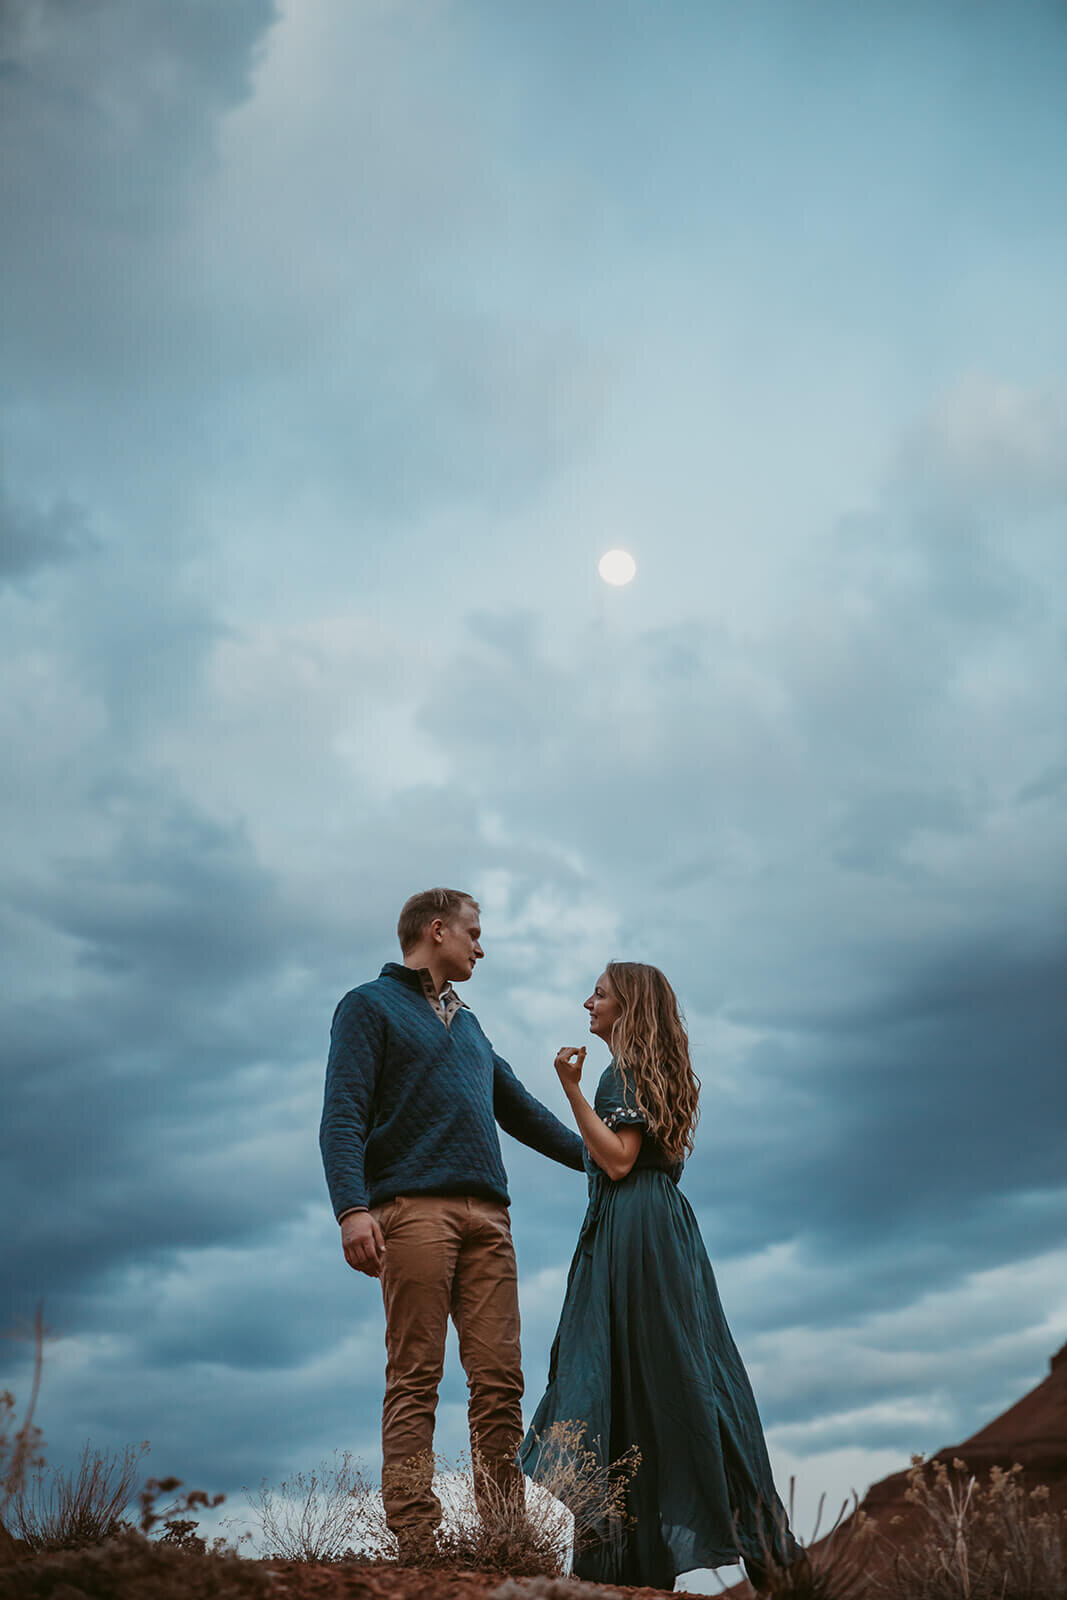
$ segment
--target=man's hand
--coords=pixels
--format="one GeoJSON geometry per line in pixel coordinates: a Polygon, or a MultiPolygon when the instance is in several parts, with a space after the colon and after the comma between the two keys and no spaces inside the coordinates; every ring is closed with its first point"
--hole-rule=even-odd
{"type": "Polygon", "coordinates": [[[353,1269],[375,1278],[380,1277],[385,1248],[385,1243],[380,1227],[368,1211],[356,1211],[345,1216],[341,1224],[341,1236],[343,1252],[346,1260],[353,1269]]]}
{"type": "Polygon", "coordinates": [[[559,1050],[555,1058],[555,1069],[565,1090],[576,1088],[580,1085],[581,1074],[586,1054],[586,1047],[564,1047],[559,1050]]]}

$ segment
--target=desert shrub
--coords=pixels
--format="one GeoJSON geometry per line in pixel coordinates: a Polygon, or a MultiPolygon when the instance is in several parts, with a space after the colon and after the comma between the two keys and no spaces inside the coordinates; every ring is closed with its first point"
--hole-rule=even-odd
{"type": "Polygon", "coordinates": [[[627,1521],[626,1502],[629,1485],[640,1466],[641,1457],[636,1445],[606,1466],[584,1442],[584,1426],[576,1422],[554,1423],[541,1442],[539,1485],[530,1516],[554,1540],[553,1548],[565,1548],[572,1530],[574,1549],[581,1549],[600,1537],[605,1527],[622,1524],[627,1521]],[[573,1531],[559,1506],[564,1506],[573,1520],[573,1531]]]}
{"type": "Polygon", "coordinates": [[[77,1550],[45,1553],[4,1570],[2,1580],[3,1600],[109,1600],[258,1600],[277,1591],[277,1581],[259,1564],[242,1560],[233,1552],[200,1553],[146,1538],[142,1533],[130,1528],[106,1543],[77,1550]]]}
{"type": "MultiPolygon", "coordinates": [[[[206,1541],[198,1535],[199,1519],[189,1515],[193,1511],[215,1508],[224,1502],[225,1496],[221,1493],[212,1495],[200,1490],[192,1490],[178,1496],[177,1491],[182,1488],[181,1480],[171,1477],[160,1480],[149,1478],[140,1494],[140,1529],[147,1536],[160,1526],[163,1531],[157,1536],[160,1543],[173,1545],[188,1551],[203,1554],[207,1548],[206,1541]],[[166,1505],[158,1506],[161,1497],[174,1496],[166,1505]]],[[[225,1537],[217,1537],[212,1544],[212,1550],[217,1552],[226,1549],[225,1537]]]]}
{"type": "Polygon", "coordinates": [[[504,1492],[491,1478],[486,1477],[475,1494],[475,1468],[465,1455],[455,1463],[441,1463],[442,1480],[438,1487],[444,1514],[437,1535],[437,1552],[418,1564],[454,1567],[516,1575],[557,1575],[562,1571],[569,1545],[570,1519],[565,1509],[537,1487],[531,1486],[520,1500],[504,1492]]]}
{"type": "MultiPolygon", "coordinates": [[[[29,1472],[44,1466],[44,1457],[40,1454],[41,1436],[30,1420],[17,1423],[15,1396],[9,1391],[0,1391],[0,1518],[7,1519],[9,1503],[23,1491],[29,1472]]],[[[27,1412],[28,1417],[32,1418],[32,1412],[27,1412]]]]}
{"type": "MultiPolygon", "coordinates": [[[[851,1511],[847,1502],[842,1505],[833,1524],[818,1549],[813,1548],[819,1540],[825,1506],[825,1494],[819,1500],[814,1527],[807,1544],[797,1541],[796,1557],[789,1565],[782,1565],[765,1545],[760,1571],[749,1573],[749,1588],[755,1589],[754,1579],[759,1581],[758,1593],[774,1600],[858,1600],[869,1594],[872,1581],[870,1557],[875,1530],[853,1496],[851,1511]]],[[[795,1522],[795,1479],[790,1479],[788,1526],[795,1522]]]]}
{"type": "Polygon", "coordinates": [[[581,1423],[555,1423],[542,1440],[537,1484],[526,1481],[524,1498],[516,1499],[499,1486],[475,1457],[462,1456],[454,1463],[436,1459],[437,1488],[444,1512],[435,1550],[418,1564],[466,1568],[519,1576],[558,1577],[564,1570],[572,1544],[578,1549],[626,1520],[626,1497],[629,1484],[641,1461],[635,1447],[614,1463],[603,1465],[594,1451],[586,1447],[581,1423]]]}
{"type": "Polygon", "coordinates": [[[0,1392],[0,1517],[6,1521],[8,1505],[23,1489],[30,1473],[44,1466],[44,1459],[41,1453],[42,1435],[32,1422],[40,1387],[43,1357],[44,1329],[42,1308],[38,1305],[34,1326],[35,1361],[29,1400],[21,1422],[16,1421],[16,1398],[7,1390],[0,1392]]]}
{"type": "MultiPolygon", "coordinates": [[[[460,1567],[519,1575],[558,1575],[563,1571],[572,1541],[579,1545],[599,1535],[604,1526],[625,1519],[626,1489],[640,1461],[635,1450],[608,1466],[601,1466],[594,1452],[583,1447],[581,1426],[556,1423],[543,1440],[540,1472],[545,1482],[527,1486],[524,1500],[517,1501],[502,1490],[475,1459],[463,1455],[455,1463],[435,1456],[429,1462],[444,1513],[434,1548],[420,1556],[419,1566],[460,1567]]],[[[333,1561],[347,1558],[395,1560],[398,1542],[388,1528],[380,1495],[345,1451],[311,1473],[298,1473],[275,1488],[263,1484],[255,1494],[244,1491],[258,1523],[263,1552],[292,1560],[333,1561]]],[[[401,1484],[406,1469],[416,1481],[425,1481],[427,1461],[413,1458],[406,1468],[395,1469],[401,1484]]]]}
{"type": "Polygon", "coordinates": [[[34,1550],[67,1549],[101,1543],[120,1530],[132,1493],[139,1460],[149,1446],[126,1446],[121,1454],[100,1452],[87,1443],[77,1466],[70,1472],[39,1465],[10,1500],[7,1519],[10,1530],[34,1550]]]}
{"type": "Polygon", "coordinates": [[[395,1543],[385,1526],[379,1500],[349,1452],[335,1452],[332,1463],[324,1461],[310,1473],[296,1473],[275,1488],[264,1483],[253,1493],[245,1489],[246,1498],[259,1523],[263,1549],[270,1554],[290,1560],[313,1562],[334,1562],[356,1553],[373,1558],[395,1554],[395,1543]]]}
{"type": "Polygon", "coordinates": [[[992,1468],[984,1483],[961,1461],[927,1463],[915,1456],[908,1477],[907,1499],[922,1514],[920,1533],[896,1552],[891,1576],[881,1581],[878,1593],[894,1600],[1060,1600],[1067,1591],[1067,1513],[1058,1515],[1048,1510],[1049,1489],[1042,1485],[1028,1492],[1023,1483],[1023,1467],[992,1468]]]}
{"type": "Polygon", "coordinates": [[[241,1560],[221,1537],[214,1540],[210,1550],[196,1532],[199,1523],[188,1512],[219,1505],[225,1497],[192,1490],[177,1496],[181,1483],[174,1479],[149,1480],[141,1494],[140,1530],[122,1522],[112,1536],[101,1542],[63,1550],[38,1550],[2,1572],[0,1588],[4,1600],[96,1600],[258,1600],[277,1591],[277,1578],[260,1564],[241,1560]],[[159,1537],[147,1536],[155,1529],[159,1537]]]}

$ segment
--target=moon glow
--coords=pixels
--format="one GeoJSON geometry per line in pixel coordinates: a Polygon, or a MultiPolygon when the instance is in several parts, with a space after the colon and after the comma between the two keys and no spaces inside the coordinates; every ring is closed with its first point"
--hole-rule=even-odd
{"type": "Polygon", "coordinates": [[[636,562],[628,552],[620,549],[613,549],[605,553],[599,560],[598,569],[601,578],[607,583],[614,586],[622,586],[632,581],[636,572],[636,562]]]}

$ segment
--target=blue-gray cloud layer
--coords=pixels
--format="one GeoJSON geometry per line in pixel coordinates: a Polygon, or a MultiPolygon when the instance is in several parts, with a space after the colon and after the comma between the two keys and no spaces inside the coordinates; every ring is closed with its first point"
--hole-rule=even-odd
{"type": "MultiPolygon", "coordinates": [[[[551,1052],[582,1029],[581,999],[611,954],[658,961],[684,998],[705,1093],[698,1151],[687,1179],[775,1437],[794,1456],[929,1448],[965,1433],[1027,1382],[1063,1333],[1065,961],[1067,335],[1061,316],[1064,25],[1058,9],[912,12],[878,19],[826,4],[787,19],[734,8],[587,7],[563,19],[535,7],[24,3],[0,25],[0,442],[0,609],[5,1079],[5,1303],[22,1313],[41,1295],[54,1330],[42,1416],[55,1452],[151,1435],[157,1467],[228,1490],[348,1446],[373,1456],[382,1361],[375,1290],[341,1269],[314,1145],[329,1017],[339,994],[390,956],[397,903],[422,882],[456,881],[481,895],[489,956],[471,996],[498,1046],[552,1104],[551,1052]],[[622,595],[594,594],[593,558],[614,542],[635,548],[639,582],[622,595]]],[[[581,1184],[509,1146],[524,1278],[529,1384],[537,1390],[582,1202],[581,1184]]],[[[462,1440],[461,1381],[450,1370],[441,1417],[448,1448],[462,1440]]]]}

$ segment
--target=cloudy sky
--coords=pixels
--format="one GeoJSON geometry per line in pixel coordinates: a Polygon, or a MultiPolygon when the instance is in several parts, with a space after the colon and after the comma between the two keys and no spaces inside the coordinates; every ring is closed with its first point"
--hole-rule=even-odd
{"type": "MultiPolygon", "coordinates": [[[[43,1296],[52,1339],[40,1412],[52,1458],[150,1438],[152,1468],[231,1495],[347,1447],[375,1466],[384,1359],[377,1287],[344,1268],[319,1166],[317,1128],[330,1016],[339,996],[393,958],[397,907],[411,890],[442,881],[480,896],[487,957],[466,997],[522,1078],[562,1114],[551,1056],[583,1033],[582,999],[611,955],[661,964],[681,994],[704,1087],[700,1137],[686,1180],[760,1401],[781,1483],[797,1473],[802,1508],[868,1483],[978,1426],[1040,1378],[1067,1333],[1064,974],[1067,951],[1067,325],[1062,300],[1067,241],[1067,19],[1061,5],[513,0],[4,0],[0,12],[0,816],[3,1025],[3,1310],[12,1325],[43,1296]],[[639,576],[624,592],[599,584],[596,557],[616,544],[634,552],[639,576]]],[[[522,1278],[529,1405],[538,1399],[584,1197],[580,1179],[505,1141],[522,1278]]],[[[453,1349],[441,1401],[440,1444],[462,1448],[465,1389],[453,1349]]],[[[27,1351],[5,1344],[1,1379],[25,1391],[27,1351]]]]}

